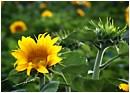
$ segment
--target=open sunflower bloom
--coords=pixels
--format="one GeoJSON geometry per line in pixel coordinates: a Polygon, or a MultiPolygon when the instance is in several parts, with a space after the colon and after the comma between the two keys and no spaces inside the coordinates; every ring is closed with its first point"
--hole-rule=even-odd
{"type": "Polygon", "coordinates": [[[46,8],[46,4],[45,3],[41,3],[39,6],[41,9],[46,8]]]}
{"type": "Polygon", "coordinates": [[[26,24],[22,21],[16,21],[10,25],[10,29],[12,33],[25,31],[27,30],[26,24]]]}
{"type": "Polygon", "coordinates": [[[18,44],[20,48],[21,49],[16,50],[11,53],[17,60],[14,65],[14,67],[17,63],[16,70],[18,71],[22,71],[26,70],[27,71],[27,75],[30,76],[30,72],[32,69],[36,69],[38,72],[43,73],[49,73],[47,68],[52,66],[56,64],[62,60],[62,58],[58,57],[57,53],[61,50],[62,46],[53,45],[57,42],[58,38],[59,37],[57,37],[53,39],[51,39],[50,34],[46,35],[47,33],[44,34],[40,34],[38,37],[37,42],[35,42],[35,40],[30,37],[26,37],[22,36],[22,40],[20,40],[19,39],[18,44]]]}
{"type": "Polygon", "coordinates": [[[77,14],[79,14],[81,16],[85,16],[85,14],[83,10],[79,9],[77,9],[77,14]]]}
{"type": "Polygon", "coordinates": [[[128,6],[125,11],[126,22],[128,25],[129,27],[129,6],[128,6]]]}
{"type": "Polygon", "coordinates": [[[43,13],[42,11],[42,17],[52,17],[53,15],[51,11],[47,10],[46,9],[43,13]]]}

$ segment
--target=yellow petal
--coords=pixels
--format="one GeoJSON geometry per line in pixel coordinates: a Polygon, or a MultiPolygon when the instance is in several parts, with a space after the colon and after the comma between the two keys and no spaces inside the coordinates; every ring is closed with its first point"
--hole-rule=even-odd
{"type": "Polygon", "coordinates": [[[50,55],[57,54],[62,48],[62,46],[53,46],[49,49],[48,50],[48,54],[50,55]]]}
{"type": "Polygon", "coordinates": [[[14,68],[18,62],[17,60],[14,64],[14,68]]]}
{"type": "Polygon", "coordinates": [[[63,59],[61,58],[60,58],[55,55],[51,55],[47,57],[48,66],[52,66],[58,63],[63,59]]]}
{"type": "Polygon", "coordinates": [[[45,36],[47,33],[42,34],[38,35],[37,45],[40,46],[44,47],[45,45],[46,47],[46,41],[47,43],[45,36]]]}
{"type": "Polygon", "coordinates": [[[38,65],[36,69],[38,72],[43,73],[49,73],[47,69],[46,68],[46,67],[39,65],[38,65]]]}
{"type": "Polygon", "coordinates": [[[24,64],[28,64],[28,61],[23,59],[19,59],[18,61],[17,59],[17,64],[20,65],[24,64]]]}
{"type": "Polygon", "coordinates": [[[23,51],[19,50],[15,50],[15,51],[11,53],[16,59],[26,58],[26,55],[23,51]]]}
{"type": "Polygon", "coordinates": [[[22,36],[22,40],[20,41],[19,39],[18,44],[19,46],[22,51],[25,51],[23,52],[27,55],[29,52],[30,51],[34,50],[34,49],[36,46],[36,42],[34,41],[35,40],[29,37],[26,37],[22,36]]]}
{"type": "Polygon", "coordinates": [[[18,65],[16,68],[17,71],[22,71],[26,70],[28,65],[26,64],[21,64],[23,65],[18,65]]]}
{"type": "Polygon", "coordinates": [[[52,41],[52,44],[55,44],[57,42],[58,38],[57,36],[56,38],[52,39],[51,43],[52,41]]]}
{"type": "Polygon", "coordinates": [[[28,65],[27,71],[27,75],[30,76],[31,69],[33,68],[32,65],[31,61],[28,65]]]}
{"type": "Polygon", "coordinates": [[[119,85],[119,88],[127,92],[129,91],[129,86],[130,85],[126,84],[123,83],[119,85]]]}
{"type": "Polygon", "coordinates": [[[24,65],[28,63],[27,61],[23,59],[21,59],[17,60],[14,64],[14,68],[16,65],[16,64],[20,65],[24,65]]]}
{"type": "Polygon", "coordinates": [[[42,38],[40,37],[44,38],[47,33],[46,31],[44,34],[40,34],[38,35],[38,39],[42,38]]]}
{"type": "Polygon", "coordinates": [[[58,37],[55,38],[51,40],[51,38],[49,34],[46,36],[45,36],[47,33],[43,34],[40,34],[38,37],[37,45],[38,44],[40,46],[44,47],[44,49],[48,50],[49,48],[53,46],[53,44],[57,42],[58,38],[58,37]]]}

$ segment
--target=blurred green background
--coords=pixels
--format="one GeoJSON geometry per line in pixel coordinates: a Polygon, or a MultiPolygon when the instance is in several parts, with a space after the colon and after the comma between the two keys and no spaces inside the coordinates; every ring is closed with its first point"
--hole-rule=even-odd
{"type": "MultiPolygon", "coordinates": [[[[129,2],[127,1],[93,1],[87,2],[91,5],[87,6],[85,6],[80,0],[79,5],[73,3],[75,2],[69,1],[4,1],[1,6],[1,58],[1,80],[3,81],[1,84],[1,90],[4,91],[11,91],[17,88],[13,87],[14,83],[8,80],[4,81],[3,80],[7,78],[11,70],[14,69],[13,65],[16,60],[15,59],[11,54],[11,51],[17,48],[17,41],[22,38],[20,37],[23,36],[30,36],[33,38],[39,34],[41,34],[45,32],[49,32],[53,37],[53,32],[58,32],[61,30],[63,30],[71,32],[75,29],[85,27],[83,26],[89,25],[89,20],[97,21],[99,17],[103,20],[106,20],[106,17],[110,17],[114,19],[115,25],[121,27],[121,28],[125,26],[126,22],[125,9],[129,6],[129,2]],[[25,31],[18,32],[14,33],[11,33],[10,26],[12,23],[19,20],[24,22],[27,26],[27,30],[25,31]],[[44,17],[40,14],[46,10],[48,10],[52,12],[52,17],[44,17]],[[81,15],[77,14],[77,9],[81,9],[83,10],[85,14],[84,16],[79,16],[81,15]],[[45,6],[41,8],[39,4],[43,3],[47,6],[45,6]]],[[[123,57],[118,59],[101,73],[101,77],[109,78],[112,77],[122,78],[128,80],[129,76],[128,74],[129,64],[129,57],[127,56],[128,57],[123,57]]],[[[90,70],[91,68],[92,70],[94,58],[95,60],[97,50],[90,44],[90,50],[92,50],[87,55],[89,62],[91,65],[90,70]]],[[[105,54],[104,62],[106,60],[107,60],[112,57],[116,54],[116,50],[112,48],[105,54]]],[[[30,91],[34,91],[38,90],[38,85],[36,84],[31,84],[30,82],[32,88],[28,87],[30,86],[29,84],[25,86],[24,87],[28,89],[30,91]]],[[[69,46],[66,42],[61,46],[71,48],[75,46],[70,41],[69,46]]],[[[128,35],[128,29],[127,27],[127,31],[126,35],[128,35]]],[[[77,49],[79,48],[76,48],[71,51],[77,49]]],[[[125,50],[125,48],[121,50],[125,50]]]]}

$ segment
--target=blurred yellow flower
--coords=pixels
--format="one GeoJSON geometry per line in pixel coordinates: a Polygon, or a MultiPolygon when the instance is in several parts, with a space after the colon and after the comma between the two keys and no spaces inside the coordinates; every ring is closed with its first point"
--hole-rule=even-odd
{"type": "Polygon", "coordinates": [[[85,16],[85,14],[83,10],[79,9],[77,9],[77,13],[81,16],[85,16]]]}
{"type": "Polygon", "coordinates": [[[88,1],[82,1],[85,6],[89,8],[91,7],[91,3],[88,1]]]}
{"type": "Polygon", "coordinates": [[[30,76],[30,72],[32,69],[36,69],[38,72],[43,73],[49,73],[49,70],[48,72],[47,68],[56,64],[60,62],[62,59],[57,56],[58,52],[61,50],[62,46],[59,46],[53,45],[57,42],[58,38],[59,37],[57,37],[53,39],[51,39],[50,35],[46,33],[44,34],[42,34],[38,35],[38,38],[36,43],[34,39],[30,37],[26,37],[22,36],[22,40],[20,40],[19,39],[18,44],[20,48],[21,49],[15,50],[11,53],[17,60],[14,65],[15,66],[17,64],[16,70],[18,71],[22,71],[27,70],[27,75],[30,76]]]}
{"type": "Polygon", "coordinates": [[[47,10],[46,9],[43,13],[42,11],[42,16],[45,17],[52,17],[52,15],[53,15],[51,11],[47,10]]]}
{"type": "Polygon", "coordinates": [[[71,0],[72,4],[80,6],[78,5],[84,5],[89,8],[91,7],[91,3],[88,1],[72,1],[71,0]]]}
{"type": "Polygon", "coordinates": [[[79,1],[72,1],[71,0],[72,4],[77,5],[81,5],[81,2],[79,1]]]}
{"type": "Polygon", "coordinates": [[[129,26],[129,6],[128,6],[125,11],[126,22],[129,26]]]}
{"type": "Polygon", "coordinates": [[[41,3],[39,6],[41,9],[46,8],[46,4],[45,3],[41,3]]]}
{"type": "Polygon", "coordinates": [[[27,29],[26,24],[22,21],[17,21],[15,22],[10,25],[10,29],[12,33],[24,31],[28,30],[27,29]]]}
{"type": "Polygon", "coordinates": [[[119,85],[119,89],[121,89],[127,92],[129,92],[129,86],[130,85],[126,84],[123,83],[119,85]]]}

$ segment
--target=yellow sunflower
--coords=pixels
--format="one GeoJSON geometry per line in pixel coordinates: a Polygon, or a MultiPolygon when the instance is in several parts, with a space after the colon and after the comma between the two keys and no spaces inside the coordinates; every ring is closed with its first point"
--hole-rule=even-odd
{"type": "Polygon", "coordinates": [[[81,2],[79,1],[72,1],[71,0],[72,4],[77,5],[81,5],[81,2]]]}
{"type": "Polygon", "coordinates": [[[20,48],[21,49],[16,50],[11,53],[17,60],[14,65],[15,66],[17,64],[16,70],[18,71],[22,71],[27,70],[27,75],[30,76],[30,72],[32,69],[36,69],[38,72],[43,73],[49,73],[47,68],[52,66],[58,63],[63,59],[57,56],[59,55],[57,55],[60,50],[61,50],[62,46],[53,45],[57,42],[58,38],[59,37],[57,37],[53,39],[51,39],[50,35],[46,33],[44,34],[40,34],[38,37],[37,42],[36,42],[30,37],[26,37],[22,36],[22,40],[20,40],[19,39],[18,44],[20,48]]]}
{"type": "Polygon", "coordinates": [[[82,1],[85,6],[89,8],[91,7],[91,3],[88,1],[82,1]]]}
{"type": "Polygon", "coordinates": [[[10,25],[10,29],[12,33],[24,31],[28,30],[27,29],[26,24],[22,21],[17,21],[15,22],[10,25]]]}
{"type": "Polygon", "coordinates": [[[79,9],[77,9],[77,13],[81,16],[85,16],[85,14],[83,10],[79,9]]]}
{"type": "Polygon", "coordinates": [[[46,4],[45,3],[41,3],[39,6],[41,9],[46,8],[46,4]]]}
{"type": "Polygon", "coordinates": [[[119,85],[119,89],[121,89],[127,92],[129,92],[129,86],[130,85],[126,84],[123,83],[119,85]]]}
{"type": "Polygon", "coordinates": [[[43,13],[42,11],[42,16],[45,17],[52,17],[52,15],[53,15],[51,11],[47,10],[46,9],[43,13]]]}
{"type": "Polygon", "coordinates": [[[129,6],[128,6],[125,11],[126,22],[129,26],[129,6]]]}

